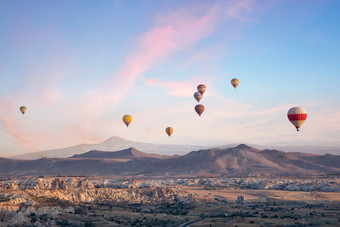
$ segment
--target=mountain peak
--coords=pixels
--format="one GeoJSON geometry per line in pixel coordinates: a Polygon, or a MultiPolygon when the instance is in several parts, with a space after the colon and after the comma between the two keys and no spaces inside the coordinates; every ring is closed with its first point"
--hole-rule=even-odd
{"type": "Polygon", "coordinates": [[[152,155],[149,155],[138,150],[132,147],[129,148],[117,151],[106,151],[92,150],[88,152],[81,154],[72,156],[71,158],[103,158],[122,159],[132,159],[148,157],[152,157],[152,155]]]}
{"type": "Polygon", "coordinates": [[[133,147],[128,148],[123,150],[121,150],[121,153],[138,154],[142,154],[141,153],[145,154],[145,153],[138,150],[133,147]]]}
{"type": "Polygon", "coordinates": [[[241,149],[251,149],[253,148],[245,144],[241,144],[237,146],[234,148],[241,149]]]}
{"type": "Polygon", "coordinates": [[[87,153],[102,153],[104,151],[95,150],[91,150],[87,153]]]}
{"type": "Polygon", "coordinates": [[[121,137],[115,136],[113,136],[109,138],[102,143],[107,144],[111,144],[122,143],[127,142],[129,141],[121,137]]]}

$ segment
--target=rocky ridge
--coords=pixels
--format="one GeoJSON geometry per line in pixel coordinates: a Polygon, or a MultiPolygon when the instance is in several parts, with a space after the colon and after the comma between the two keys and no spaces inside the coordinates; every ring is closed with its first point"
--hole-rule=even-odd
{"type": "Polygon", "coordinates": [[[140,182],[128,181],[110,181],[99,179],[91,180],[84,178],[57,177],[55,178],[33,178],[11,179],[0,181],[0,227],[2,222],[6,226],[31,226],[33,218],[37,217],[34,226],[52,226],[56,225],[55,219],[60,215],[76,212],[74,206],[80,206],[83,204],[106,204],[121,203],[156,204],[169,202],[192,203],[199,200],[197,196],[175,187],[158,187],[156,183],[152,182],[144,184],[140,182]]]}
{"type": "MultiPolygon", "coordinates": [[[[0,225],[9,226],[53,226],[57,224],[58,217],[77,212],[86,212],[86,208],[83,204],[104,204],[109,205],[122,203],[129,204],[143,204],[147,205],[172,203],[191,204],[197,204],[204,203],[211,200],[211,198],[203,197],[182,188],[190,186],[197,187],[206,187],[214,189],[235,189],[276,190],[299,191],[322,192],[340,192],[340,178],[335,176],[334,177],[314,178],[284,178],[280,179],[270,178],[228,178],[224,177],[216,178],[171,178],[127,180],[125,179],[116,179],[89,177],[35,177],[25,178],[3,179],[0,182],[0,225]]],[[[81,226],[83,223],[72,223],[76,226],[81,226]]]]}
{"type": "Polygon", "coordinates": [[[0,159],[0,175],[7,176],[56,176],[60,175],[69,176],[117,176],[121,177],[126,176],[143,178],[150,177],[161,177],[165,176],[178,177],[254,177],[311,176],[334,174],[340,173],[340,156],[332,155],[318,155],[286,152],[275,150],[259,150],[242,144],[235,147],[223,149],[216,148],[194,151],[182,156],[167,156],[163,155],[147,154],[132,148],[113,152],[109,151],[91,151],[84,154],[66,158],[58,159],[44,158],[37,160],[24,160],[0,159]]]}

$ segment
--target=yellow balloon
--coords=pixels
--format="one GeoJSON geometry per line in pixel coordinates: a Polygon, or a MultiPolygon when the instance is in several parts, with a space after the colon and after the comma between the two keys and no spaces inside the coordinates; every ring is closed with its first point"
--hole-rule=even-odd
{"type": "Polygon", "coordinates": [[[171,127],[167,127],[165,130],[165,131],[168,135],[170,137],[173,132],[173,128],[171,127]]]}
{"type": "Polygon", "coordinates": [[[128,127],[132,120],[132,116],[128,115],[124,115],[122,119],[123,121],[126,125],[128,127]]]}

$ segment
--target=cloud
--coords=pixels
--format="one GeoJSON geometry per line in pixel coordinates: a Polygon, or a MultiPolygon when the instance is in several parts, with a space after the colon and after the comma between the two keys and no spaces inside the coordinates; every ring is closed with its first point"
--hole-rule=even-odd
{"type": "Polygon", "coordinates": [[[123,98],[126,93],[130,91],[133,85],[142,74],[156,65],[163,63],[172,55],[177,51],[187,49],[193,46],[200,40],[208,36],[215,30],[217,25],[221,20],[225,20],[234,17],[242,18],[243,11],[250,11],[255,1],[247,0],[244,1],[236,1],[228,4],[221,2],[214,3],[207,7],[205,4],[197,6],[190,5],[168,15],[163,15],[155,19],[155,25],[137,39],[137,42],[133,52],[128,55],[125,62],[119,70],[114,76],[111,84],[114,91],[107,94],[111,101],[116,103],[123,98]],[[111,95],[113,93],[116,95],[111,95]]]}
{"type": "MultiPolygon", "coordinates": [[[[214,32],[219,22],[235,17],[239,14],[239,18],[245,9],[248,13],[255,2],[247,0],[245,1],[233,1],[230,3],[219,2],[211,4],[206,3],[202,4],[189,5],[167,15],[161,15],[155,18],[154,25],[143,34],[136,38],[136,42],[133,47],[133,51],[126,56],[125,61],[114,75],[110,81],[105,81],[105,84],[99,88],[89,91],[84,99],[76,100],[74,105],[76,109],[80,109],[85,106],[92,111],[83,111],[81,116],[88,125],[91,121],[93,126],[100,124],[99,120],[104,113],[116,107],[131,91],[138,80],[143,79],[143,74],[154,67],[163,64],[178,51],[189,49],[201,40],[214,32]]],[[[146,80],[147,84],[157,84],[167,89],[168,94],[176,96],[182,96],[190,94],[195,91],[195,88],[189,89],[187,88],[192,87],[191,82],[197,83],[199,79],[193,78],[185,82],[177,81],[162,81],[154,78],[146,80]],[[179,86],[175,91],[169,89],[172,86],[179,86]]]]}
{"type": "Polygon", "coordinates": [[[4,119],[4,123],[5,125],[7,130],[20,145],[24,147],[29,143],[29,139],[25,138],[20,132],[20,131],[14,124],[12,120],[8,119],[4,119]]]}
{"type": "Polygon", "coordinates": [[[159,87],[163,89],[167,92],[168,95],[176,97],[184,97],[193,96],[194,92],[198,91],[196,89],[197,85],[202,83],[204,80],[206,84],[207,79],[201,79],[205,77],[195,77],[187,80],[175,81],[167,81],[161,80],[157,78],[144,79],[144,83],[145,82],[147,86],[155,86],[159,87]]]}
{"type": "Polygon", "coordinates": [[[53,72],[49,70],[48,78],[44,69],[38,68],[27,77],[27,84],[20,89],[13,91],[5,96],[0,97],[0,124],[2,124],[4,129],[16,142],[21,148],[27,151],[33,151],[36,149],[40,148],[39,144],[45,144],[54,140],[48,138],[52,134],[46,125],[50,125],[52,123],[46,120],[50,114],[48,109],[60,103],[63,99],[63,91],[59,88],[59,84],[67,75],[58,71],[53,72]],[[25,115],[22,115],[19,110],[21,105],[27,106],[27,111],[25,115]],[[42,132],[43,127],[46,131],[42,132]]]}
{"type": "MultiPolygon", "coordinates": [[[[15,104],[12,99],[11,99],[7,97],[4,97],[0,99],[0,107],[1,105],[0,112],[0,116],[3,116],[10,111],[14,110],[16,108],[15,104]]],[[[19,106],[18,109],[19,111],[19,106]]]]}
{"type": "MultiPolygon", "coordinates": [[[[142,80],[149,86],[159,86],[166,90],[168,95],[180,97],[192,96],[198,83],[203,76],[195,76],[187,80],[163,81],[157,78],[151,78],[145,79],[144,74],[155,67],[164,64],[178,52],[188,50],[213,33],[219,25],[235,20],[249,21],[250,13],[255,6],[255,1],[249,0],[242,1],[224,1],[197,3],[181,8],[174,12],[157,16],[152,26],[144,33],[139,36],[131,47],[131,51],[125,56],[125,61],[109,81],[105,81],[98,87],[93,87],[93,90],[86,91],[77,97],[73,97],[66,100],[64,93],[59,84],[64,78],[70,74],[67,70],[49,70],[39,69],[32,74],[29,80],[29,84],[24,90],[19,92],[12,98],[4,102],[16,111],[18,103],[29,103],[29,110],[36,109],[30,116],[30,122],[26,123],[29,129],[23,129],[14,116],[12,112],[8,114],[2,114],[1,118],[6,119],[4,123],[9,134],[13,136],[19,144],[30,149],[40,149],[44,147],[61,146],[86,140],[96,141],[107,133],[113,133],[118,123],[112,121],[108,122],[110,112],[117,112],[117,107],[132,91],[137,81],[142,80]],[[29,91],[30,95],[26,96],[29,91]],[[52,108],[56,106],[60,108],[52,108]]],[[[196,114],[190,104],[183,107],[175,109],[176,117],[185,112],[186,120],[196,114]]],[[[235,116],[235,114],[215,108],[216,112],[208,108],[207,113],[219,118],[235,116]]],[[[248,105],[226,100],[227,104],[237,104],[239,111],[235,111],[238,116],[252,108],[248,105]]],[[[216,96],[213,92],[207,91],[205,98],[216,96]]],[[[160,105],[157,110],[161,114],[164,110],[164,105],[160,105]]],[[[141,117],[147,120],[149,115],[142,112],[141,117]]],[[[213,82],[205,79],[205,83],[210,86],[213,82]]],[[[51,65],[52,69],[60,68],[55,65],[51,65]]],[[[187,124],[192,129],[193,125],[187,124]]],[[[56,58],[54,62],[58,62],[56,58]]]]}

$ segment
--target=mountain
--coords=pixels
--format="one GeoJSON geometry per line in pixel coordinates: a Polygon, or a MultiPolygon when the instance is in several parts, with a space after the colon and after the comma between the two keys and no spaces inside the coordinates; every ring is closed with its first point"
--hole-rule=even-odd
{"type": "Polygon", "coordinates": [[[65,148],[49,150],[19,155],[8,157],[11,159],[16,159],[29,160],[40,159],[41,157],[50,158],[66,158],[77,154],[81,154],[92,150],[107,151],[117,151],[133,147],[137,149],[142,152],[149,153],[156,153],[164,155],[184,154],[191,151],[206,148],[201,146],[179,145],[170,145],[154,144],[137,142],[126,140],[119,137],[115,136],[108,139],[103,142],[95,144],[83,144],[75,146],[65,148]]]}
{"type": "Polygon", "coordinates": [[[172,158],[169,156],[154,154],[147,154],[136,149],[131,147],[127,149],[119,151],[102,151],[94,150],[81,154],[77,155],[77,154],[72,156],[71,158],[99,158],[120,159],[124,159],[129,160],[133,159],[150,158],[154,158],[161,159],[172,158]]]}
{"type": "Polygon", "coordinates": [[[334,167],[338,167],[340,162],[340,155],[335,155],[328,154],[324,155],[303,155],[301,158],[308,161],[315,163],[321,164],[327,166],[334,167]]]}
{"type": "MultiPolygon", "coordinates": [[[[117,151],[133,147],[144,153],[155,153],[165,155],[173,155],[175,154],[182,155],[195,150],[206,149],[213,148],[208,146],[176,145],[156,144],[137,142],[131,141],[115,136],[114,136],[100,143],[92,144],[82,144],[65,148],[41,151],[37,152],[29,153],[13,156],[7,158],[13,159],[30,160],[39,159],[43,157],[48,158],[65,158],[70,157],[77,154],[81,154],[92,150],[105,151],[117,151]]],[[[278,146],[250,145],[259,149],[264,149],[268,148],[273,149],[282,150],[290,152],[296,152],[320,154],[323,153],[336,154],[340,155],[340,147],[333,147],[321,146],[317,147],[311,146],[278,146]]],[[[237,145],[235,144],[228,144],[230,145],[218,146],[217,148],[223,149],[232,147],[237,145]]]]}
{"type": "Polygon", "coordinates": [[[216,177],[223,176],[227,177],[254,176],[305,176],[331,174],[340,173],[340,156],[336,155],[321,155],[285,152],[277,150],[268,149],[262,150],[242,144],[235,147],[221,149],[217,148],[194,151],[182,156],[164,156],[144,153],[134,148],[126,149],[114,152],[92,151],[79,155],[72,156],[71,158],[45,158],[37,160],[22,160],[0,159],[0,175],[84,175],[107,176],[186,176],[190,177],[207,176],[216,177]]]}
{"type": "MultiPolygon", "coordinates": [[[[170,160],[137,160],[129,164],[131,169],[141,166],[145,166],[143,173],[152,174],[153,169],[157,169],[157,173],[166,175],[197,176],[279,176],[302,175],[320,175],[340,172],[340,161],[333,166],[327,165],[323,162],[322,156],[314,156],[313,161],[308,161],[308,154],[291,153],[275,150],[261,150],[250,147],[243,144],[233,148],[219,149],[209,149],[190,152],[186,155],[170,160]]],[[[340,156],[333,156],[337,160],[340,156]]]]}
{"type": "MultiPolygon", "coordinates": [[[[271,149],[282,150],[288,152],[297,152],[301,153],[318,154],[329,154],[340,155],[340,147],[334,146],[293,146],[273,145],[256,145],[251,144],[252,147],[255,147],[259,149],[271,149]]],[[[221,148],[230,147],[229,145],[221,147],[221,148]]]]}

